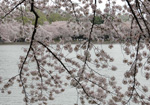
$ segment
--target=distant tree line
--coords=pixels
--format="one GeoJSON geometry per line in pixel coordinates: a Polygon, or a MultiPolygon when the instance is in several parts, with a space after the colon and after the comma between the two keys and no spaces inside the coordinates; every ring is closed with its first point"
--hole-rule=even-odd
{"type": "MultiPolygon", "coordinates": [[[[70,15],[63,11],[63,13],[61,14],[55,11],[53,12],[47,13],[43,11],[39,10],[36,10],[36,11],[40,18],[38,20],[38,24],[43,25],[45,21],[46,22],[49,22],[51,25],[52,22],[59,21],[67,21],[72,17],[70,15]]],[[[18,22],[22,22],[22,20],[24,24],[30,23],[34,24],[34,19],[31,15],[31,17],[27,16],[20,16],[14,19],[18,21],[18,22]]],[[[25,10],[29,12],[31,11],[27,10],[25,10]]]]}
{"type": "MultiPolygon", "coordinates": [[[[51,25],[52,22],[59,21],[69,21],[70,18],[72,18],[72,16],[64,11],[62,9],[61,11],[63,12],[60,13],[56,11],[51,12],[49,13],[44,11],[38,10],[36,10],[38,15],[39,15],[40,18],[38,20],[38,24],[43,25],[45,21],[46,22],[49,22],[51,25]]],[[[27,16],[23,15],[25,16],[20,16],[15,18],[15,20],[17,20],[19,22],[23,22],[24,24],[29,23],[35,24],[34,23],[34,19],[31,15],[31,17],[27,16]]],[[[103,17],[97,16],[95,16],[95,19],[94,24],[101,24],[105,21],[101,18],[103,17]]],[[[30,12],[29,10],[25,10],[25,11],[30,12]]],[[[91,22],[92,24],[92,20],[90,20],[91,22]]]]}

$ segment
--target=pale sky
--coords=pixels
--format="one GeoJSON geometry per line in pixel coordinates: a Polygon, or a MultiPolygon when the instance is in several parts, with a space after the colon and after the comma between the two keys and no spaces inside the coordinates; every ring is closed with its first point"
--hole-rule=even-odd
{"type": "MultiPolygon", "coordinates": [[[[109,0],[101,0],[104,1],[100,4],[98,3],[96,4],[98,4],[97,7],[97,8],[102,10],[102,12],[105,8],[106,1],[107,3],[109,0]]],[[[110,0],[111,1],[116,1],[116,5],[117,4],[121,6],[122,6],[127,2],[122,2],[122,0],[110,0]]],[[[83,7],[82,3],[80,2],[78,1],[80,0],[72,0],[73,3],[81,4],[79,5],[83,7]]],[[[89,10],[90,13],[92,13],[92,10],[89,10]]],[[[63,7],[60,9],[65,10],[63,7]]],[[[98,2],[98,0],[96,1],[98,2]]],[[[59,1],[60,0],[58,0],[58,1],[59,1]]],[[[90,1],[91,0],[89,0],[89,1],[90,1]]],[[[93,1],[94,1],[95,0],[93,0],[93,1]]]]}
{"type": "MultiPolygon", "coordinates": [[[[101,9],[102,10],[104,10],[106,2],[108,2],[108,0],[101,0],[104,2],[101,4],[99,4],[99,2],[97,7],[101,9]]],[[[125,5],[124,4],[121,0],[109,0],[112,1],[116,1],[116,5],[117,4],[121,6],[125,5]]],[[[71,0],[74,2],[79,3],[78,0],[71,0]]],[[[97,0],[97,1],[98,1],[99,0],[97,0]]],[[[82,4],[81,3],[81,5],[82,5],[82,4]]]]}

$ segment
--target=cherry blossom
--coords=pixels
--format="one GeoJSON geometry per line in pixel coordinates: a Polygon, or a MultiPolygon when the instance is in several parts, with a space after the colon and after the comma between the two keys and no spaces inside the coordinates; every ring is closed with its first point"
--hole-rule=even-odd
{"type": "MultiPolygon", "coordinates": [[[[52,1],[48,0],[2,0],[0,3],[0,13],[1,17],[0,24],[0,38],[5,42],[14,42],[20,38],[24,38],[26,42],[29,42],[29,48],[23,51],[27,54],[24,56],[20,56],[20,63],[18,64],[19,74],[10,78],[7,82],[3,83],[3,80],[0,76],[0,82],[2,85],[1,93],[8,92],[6,93],[11,94],[10,86],[11,87],[16,79],[24,95],[23,101],[27,104],[49,104],[48,100],[52,101],[55,99],[55,95],[60,94],[65,91],[66,86],[70,86],[76,89],[78,94],[78,98],[83,105],[87,102],[90,104],[115,105],[123,105],[132,103],[144,105],[150,105],[149,87],[138,78],[138,75],[142,75],[143,80],[149,80],[150,76],[149,57],[150,43],[149,45],[150,31],[150,26],[149,22],[150,16],[150,4],[149,0],[118,0],[125,4],[123,6],[114,0],[106,0],[106,4],[103,0],[56,0],[52,1]],[[122,78],[122,84],[118,83],[117,77],[113,75],[117,72],[119,65],[114,65],[115,58],[102,47],[105,42],[109,43],[109,47],[113,52],[114,43],[120,44],[123,57],[122,62],[130,68],[126,69],[122,78]],[[38,24],[39,15],[36,10],[40,10],[44,12],[48,11],[50,12],[61,8],[71,15],[71,19],[67,21],[57,21],[50,24],[45,22],[42,26],[38,24]],[[23,15],[31,18],[34,22],[30,22],[26,24],[22,21],[22,22],[14,20],[19,16],[23,16],[23,15]],[[101,24],[95,24],[96,16],[100,16],[104,22],[101,24]],[[120,17],[122,15],[130,17],[125,23],[120,17]],[[113,72],[110,76],[102,73],[107,70],[113,72]],[[104,11],[98,6],[105,3],[104,11]],[[126,91],[122,92],[122,88],[126,85],[126,91]],[[81,40],[72,40],[74,36],[81,40]],[[34,67],[29,65],[34,63],[34,67]],[[98,47],[94,44],[98,44],[98,47]]],[[[79,103],[71,103],[76,105],[79,103]]]]}

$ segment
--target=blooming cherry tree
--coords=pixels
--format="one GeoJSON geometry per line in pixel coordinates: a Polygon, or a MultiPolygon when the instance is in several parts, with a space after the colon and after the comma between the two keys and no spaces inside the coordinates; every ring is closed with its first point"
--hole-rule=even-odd
{"type": "MultiPolygon", "coordinates": [[[[150,75],[149,59],[150,41],[150,26],[149,22],[150,12],[150,0],[120,0],[124,5],[122,6],[117,4],[115,0],[107,0],[106,2],[104,11],[98,6],[105,1],[99,0],[57,0],[53,1],[45,0],[3,0],[1,3],[1,13],[2,15],[1,22],[6,21],[10,21],[11,14],[15,18],[19,13],[21,7],[25,7],[29,8],[35,21],[33,26],[31,25],[23,32],[29,35],[28,40],[30,44],[28,49],[24,49],[26,56],[20,56],[20,63],[18,66],[20,70],[19,74],[9,79],[7,83],[4,84],[1,90],[6,91],[13,85],[15,79],[18,81],[20,87],[22,87],[22,92],[24,95],[24,101],[27,105],[33,103],[44,104],[48,104],[48,100],[55,100],[55,95],[64,92],[66,86],[70,85],[76,88],[81,105],[87,102],[90,104],[105,105],[124,105],[132,103],[144,105],[150,105],[149,87],[137,78],[141,71],[144,75],[143,80],[149,81],[150,75]],[[101,47],[97,47],[94,43],[102,45],[105,41],[104,38],[105,34],[109,36],[108,40],[110,44],[109,47],[113,52],[113,43],[120,43],[122,47],[123,52],[126,56],[122,61],[124,65],[128,65],[130,68],[126,70],[122,79],[122,83],[118,83],[117,77],[113,75],[117,72],[118,65],[114,65],[115,58],[101,47]],[[74,17],[67,22],[57,22],[50,24],[45,24],[42,26],[37,25],[39,17],[35,9],[44,10],[49,10],[50,8],[62,8],[74,17]],[[74,45],[70,44],[74,41],[70,38],[74,35],[83,35],[86,39],[74,45]],[[58,42],[54,45],[52,45],[53,39],[58,36],[67,37],[67,41],[63,39],[58,42]],[[102,24],[95,24],[95,16],[100,15],[105,22],[102,24]],[[122,14],[125,14],[129,16],[129,21],[125,23],[118,17],[122,14]],[[112,72],[111,76],[108,76],[101,71],[108,70],[112,72]],[[126,91],[122,91],[122,87],[127,87],[126,91]]],[[[19,35],[17,26],[12,26],[9,22],[0,27],[0,31],[9,26],[9,30],[0,33],[2,38],[6,40],[12,41],[19,35]],[[7,36],[12,30],[12,36],[7,36]]],[[[0,83],[4,80],[0,77],[0,83]]],[[[12,93],[8,90],[8,94],[12,93]]],[[[79,103],[71,103],[76,105],[79,103]]],[[[20,12],[25,14],[25,11],[20,12]]]]}

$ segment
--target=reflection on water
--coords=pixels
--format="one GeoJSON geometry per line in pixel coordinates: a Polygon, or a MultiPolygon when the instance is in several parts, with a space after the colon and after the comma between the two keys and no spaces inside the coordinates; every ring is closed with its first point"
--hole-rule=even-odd
{"type": "MultiPolygon", "coordinates": [[[[17,66],[19,62],[19,57],[20,55],[24,55],[23,48],[28,48],[28,45],[0,45],[0,75],[2,75],[4,79],[7,79],[17,74],[18,74],[18,68],[17,66]]],[[[122,63],[123,56],[122,54],[120,45],[116,45],[118,44],[114,45],[114,49],[112,50],[109,49],[107,44],[102,46],[104,50],[110,54],[111,54],[111,56],[115,58],[114,64],[117,65],[118,65],[118,71],[114,73],[114,72],[106,70],[107,71],[100,71],[104,74],[111,75],[113,74],[116,78],[120,84],[123,78],[123,73],[130,67],[128,67],[122,63]]],[[[10,88],[12,90],[12,94],[8,95],[7,93],[1,94],[0,92],[0,105],[24,105],[23,100],[22,102],[23,96],[21,93],[21,88],[18,87],[18,84],[14,84],[14,86],[10,88]]],[[[77,100],[77,94],[75,89],[71,87],[69,87],[65,89],[65,92],[56,96],[56,100],[49,102],[49,105],[73,105],[77,100]]],[[[138,77],[141,78],[143,77],[138,77]]],[[[149,84],[150,86],[150,83],[148,83],[149,84]]]]}

